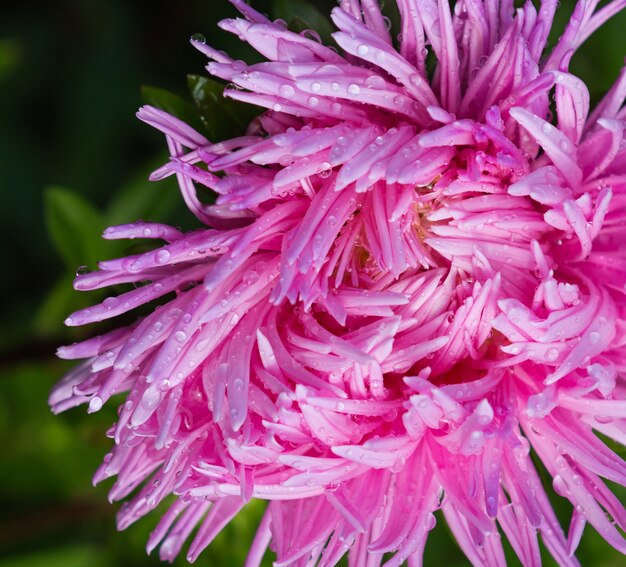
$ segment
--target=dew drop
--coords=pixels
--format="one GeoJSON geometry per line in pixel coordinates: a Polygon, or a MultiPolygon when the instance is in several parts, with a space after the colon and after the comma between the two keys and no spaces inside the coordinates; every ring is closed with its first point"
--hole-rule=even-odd
{"type": "Polygon", "coordinates": [[[357,50],[357,54],[362,57],[368,54],[369,50],[368,46],[364,44],[362,44],[358,46],[357,50]]]}
{"type": "Polygon", "coordinates": [[[206,43],[206,39],[204,35],[200,33],[194,33],[190,38],[191,41],[199,43],[204,44],[206,43]]]}
{"type": "Polygon", "coordinates": [[[182,331],[177,331],[174,335],[174,339],[179,343],[183,343],[186,341],[187,337],[186,333],[182,331]]]}
{"type": "Polygon", "coordinates": [[[310,87],[311,91],[315,93],[320,92],[321,88],[321,84],[318,82],[313,82],[310,87]]]}
{"type": "Polygon", "coordinates": [[[360,88],[356,83],[355,85],[354,83],[349,85],[347,90],[349,94],[354,95],[358,95],[360,92],[360,88]]]}
{"type": "Polygon", "coordinates": [[[280,86],[279,91],[280,95],[286,97],[290,97],[294,95],[295,94],[295,90],[291,85],[285,84],[280,86]]]}
{"type": "Polygon", "coordinates": [[[551,348],[546,351],[546,360],[551,362],[555,361],[558,357],[559,354],[557,349],[555,348],[551,348]]]}
{"type": "Polygon", "coordinates": [[[108,310],[110,310],[117,306],[119,303],[119,299],[116,297],[107,297],[103,302],[104,307],[108,310]]]}
{"type": "Polygon", "coordinates": [[[103,401],[99,396],[95,396],[90,400],[89,405],[89,411],[90,413],[99,411],[103,406],[103,401]]]}
{"type": "Polygon", "coordinates": [[[251,270],[246,271],[243,277],[243,283],[246,285],[251,285],[257,281],[258,281],[259,277],[259,275],[255,270],[251,269],[251,270]]]}
{"type": "Polygon", "coordinates": [[[170,258],[170,252],[164,249],[160,250],[156,253],[156,262],[159,264],[164,264],[168,262],[170,258]]]}

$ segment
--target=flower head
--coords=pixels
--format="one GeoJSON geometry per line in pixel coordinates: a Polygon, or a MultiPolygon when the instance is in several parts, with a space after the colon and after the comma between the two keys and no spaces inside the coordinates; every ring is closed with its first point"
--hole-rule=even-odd
{"type": "Polygon", "coordinates": [[[538,534],[559,565],[578,565],[573,555],[587,521],[616,549],[626,553],[626,512],[602,478],[626,486],[626,463],[598,437],[626,443],[626,251],[625,71],[590,115],[586,84],[567,71],[571,56],[592,32],[626,4],[615,0],[597,10],[597,0],[580,0],[560,41],[545,53],[557,0],[514,9],[512,1],[459,0],[452,9],[447,0],[397,0],[402,29],[396,46],[376,0],[344,0],[331,12],[339,51],[264,17],[240,0],[231,0],[244,16],[219,24],[253,46],[268,61],[250,66],[195,40],[194,45],[209,57],[208,72],[230,83],[226,96],[265,108],[242,138],[212,142],[177,118],[145,106],[137,116],[165,134],[172,158],[151,177],[177,176],[184,201],[204,227],[187,234],[162,224],[138,223],[108,228],[104,238],[156,238],[165,243],[149,252],[100,263],[98,271],[77,276],[75,288],[85,290],[126,283],[141,283],[135,289],[69,316],[67,325],[80,325],[116,316],[166,295],[170,300],[134,324],[59,350],[60,357],[87,359],[56,387],[50,398],[55,412],[84,403],[95,412],[116,393],[127,392],[111,435],[115,444],[94,479],[118,476],[110,495],[114,501],[135,493],[119,512],[119,527],[127,527],[172,493],[178,496],[149,540],[149,551],[160,544],[161,558],[172,559],[198,524],[187,558],[193,560],[252,497],[269,501],[247,564],[258,565],[270,540],[279,565],[334,565],[348,551],[355,566],[378,565],[391,552],[387,565],[418,564],[439,509],[469,560],[476,565],[504,565],[500,529],[524,565],[540,564],[538,534]],[[533,451],[552,477],[554,490],[572,503],[573,512],[567,536],[560,527],[529,451],[533,451]],[[200,202],[195,183],[217,193],[215,205],[200,202]]]}

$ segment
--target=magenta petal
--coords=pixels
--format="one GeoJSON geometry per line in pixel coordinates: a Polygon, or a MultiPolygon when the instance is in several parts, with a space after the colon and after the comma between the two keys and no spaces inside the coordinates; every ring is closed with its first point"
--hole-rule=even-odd
{"type": "Polygon", "coordinates": [[[257,106],[257,118],[233,140],[212,140],[160,109],[142,106],[137,116],[164,134],[170,157],[149,177],[155,181],[173,176],[198,227],[192,233],[155,222],[133,222],[107,228],[104,239],[145,239],[148,251],[99,262],[96,271],[78,273],[73,285],[80,292],[122,286],[121,291],[67,317],[66,325],[83,325],[142,310],[137,322],[57,350],[62,359],[85,359],[54,388],[48,401],[55,413],[83,404],[91,414],[119,396],[118,420],[107,432],[113,446],[94,476],[94,483],[115,476],[109,500],[127,499],[118,514],[118,528],[125,529],[167,499],[172,500],[146,545],[171,562],[192,538],[186,557],[192,563],[252,498],[269,501],[245,563],[257,567],[272,553],[278,566],[335,565],[346,555],[352,567],[420,565],[438,509],[471,564],[505,566],[505,537],[522,565],[540,566],[542,544],[559,565],[577,567],[575,553],[585,529],[595,529],[608,544],[625,554],[626,509],[603,479],[626,486],[626,464],[616,447],[626,445],[626,148],[626,70],[589,116],[589,88],[567,68],[579,45],[626,3],[579,0],[557,46],[545,51],[558,2],[523,3],[464,0],[396,0],[402,35],[394,39],[378,0],[341,0],[331,14],[337,50],[323,44],[314,31],[294,32],[282,20],[272,21],[242,0],[230,0],[242,16],[219,23],[258,52],[263,61],[247,65],[195,39],[191,43],[208,58],[207,72],[228,83],[224,96],[257,106]],[[569,529],[564,533],[541,478],[547,470],[555,492],[573,505],[569,529]]]}

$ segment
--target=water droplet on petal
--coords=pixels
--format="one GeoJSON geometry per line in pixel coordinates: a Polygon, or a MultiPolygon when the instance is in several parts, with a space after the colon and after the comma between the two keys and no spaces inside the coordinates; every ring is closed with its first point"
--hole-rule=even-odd
{"type": "Polygon", "coordinates": [[[204,44],[206,43],[206,39],[204,35],[200,33],[195,33],[190,37],[191,41],[199,43],[204,44]]]}
{"type": "Polygon", "coordinates": [[[103,406],[103,401],[99,396],[95,396],[90,400],[89,405],[89,411],[90,413],[99,411],[103,406]]]}
{"type": "Polygon", "coordinates": [[[164,249],[160,250],[156,253],[156,262],[159,264],[163,264],[167,263],[170,258],[170,252],[164,249]]]}
{"type": "Polygon", "coordinates": [[[290,97],[294,95],[295,94],[295,90],[291,85],[285,84],[280,86],[279,91],[280,95],[286,97],[290,97]]]}
{"type": "Polygon", "coordinates": [[[555,348],[551,348],[546,351],[546,360],[551,362],[555,361],[558,357],[559,353],[557,349],[555,348]]]}
{"type": "Polygon", "coordinates": [[[423,79],[420,74],[415,73],[415,74],[410,75],[409,80],[411,84],[415,86],[419,86],[423,81],[423,79]]]}
{"type": "Polygon", "coordinates": [[[104,307],[108,310],[110,310],[115,307],[119,304],[119,299],[116,297],[107,297],[103,302],[104,307]]]}

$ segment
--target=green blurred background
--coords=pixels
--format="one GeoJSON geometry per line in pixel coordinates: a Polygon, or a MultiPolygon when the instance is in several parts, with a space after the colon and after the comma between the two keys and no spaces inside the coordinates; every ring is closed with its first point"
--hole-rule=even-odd
{"type": "MultiPolygon", "coordinates": [[[[255,57],[244,45],[216,28],[217,20],[236,14],[226,0],[136,3],[119,0],[59,0],[50,2],[13,3],[3,7],[0,22],[0,228],[2,252],[0,275],[1,318],[0,328],[0,567],[158,565],[159,561],[144,554],[145,541],[158,516],[158,512],[119,535],[114,529],[114,509],[105,498],[110,482],[93,489],[90,478],[110,444],[103,431],[116,419],[114,407],[88,417],[82,408],[55,418],[49,413],[46,400],[49,389],[69,366],[53,357],[56,346],[92,335],[97,329],[64,329],[61,323],[68,313],[101,297],[96,293],[86,297],[73,291],[70,283],[78,266],[95,267],[96,260],[127,252],[119,243],[104,243],[99,237],[104,226],[141,219],[165,221],[186,227],[194,227],[172,182],[147,183],[147,173],[165,158],[163,138],[135,119],[134,112],[146,100],[187,112],[192,109],[171,95],[142,86],[159,86],[191,102],[187,87],[187,74],[203,74],[204,58],[187,44],[192,33],[203,33],[208,42],[238,58],[255,57]]],[[[626,55],[626,14],[622,14],[594,36],[574,59],[573,70],[587,81],[594,100],[611,85],[626,55]]],[[[199,565],[241,565],[260,512],[258,505],[239,517],[198,560],[199,565]]],[[[294,14],[328,32],[328,23],[321,17],[336,3],[332,0],[260,0],[252,3],[262,11],[289,20],[294,14]]],[[[429,539],[425,565],[467,565],[443,527],[429,539]]],[[[583,565],[625,565],[624,557],[609,549],[591,529],[586,530],[580,554],[583,565]]],[[[563,3],[562,23],[567,19],[572,1],[563,3]]],[[[564,520],[570,512],[565,504],[558,509],[564,520]]],[[[221,131],[233,125],[207,124],[221,131]]]]}

